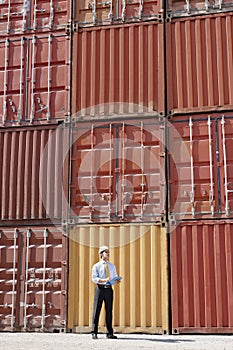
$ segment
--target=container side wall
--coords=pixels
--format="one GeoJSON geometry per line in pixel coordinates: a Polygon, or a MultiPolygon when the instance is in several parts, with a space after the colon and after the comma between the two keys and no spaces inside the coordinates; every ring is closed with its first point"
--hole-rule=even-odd
{"type": "Polygon", "coordinates": [[[0,129],[1,168],[0,173],[0,192],[1,194],[0,215],[3,227],[6,220],[10,221],[29,220],[54,219],[61,220],[63,211],[62,196],[62,189],[63,177],[66,172],[63,168],[62,158],[63,152],[63,131],[55,126],[48,127],[32,128],[0,129]]]}
{"type": "Polygon", "coordinates": [[[220,14],[216,15],[187,18],[181,20],[175,19],[166,24],[167,36],[167,59],[169,88],[168,95],[168,109],[173,113],[198,112],[205,111],[232,109],[232,66],[233,60],[231,47],[232,17],[231,12],[224,15],[220,14]]]}
{"type": "Polygon", "coordinates": [[[171,255],[172,309],[172,333],[232,333],[233,329],[232,316],[233,312],[232,301],[232,262],[233,248],[232,223],[224,221],[218,222],[201,222],[183,223],[174,230],[171,235],[171,255]]]}
{"type": "MultiPolygon", "coordinates": [[[[68,314],[69,316],[68,327],[78,332],[89,332],[91,329],[94,289],[95,287],[91,280],[91,271],[93,264],[97,262],[99,257],[97,247],[102,244],[108,244],[111,249],[111,261],[115,263],[117,268],[118,274],[123,277],[121,284],[114,286],[114,298],[113,323],[115,331],[124,332],[143,332],[160,333],[168,330],[167,287],[167,251],[166,230],[157,226],[136,225],[104,226],[98,226],[81,226],[71,231],[69,246],[69,265],[68,314]]],[[[103,310],[100,319],[100,331],[105,332],[105,316],[103,310]]]]}
{"type": "Polygon", "coordinates": [[[142,25],[118,26],[90,30],[84,29],[79,31],[75,36],[75,46],[77,51],[73,54],[78,56],[74,60],[76,67],[74,67],[76,86],[76,90],[73,91],[73,103],[76,99],[76,111],[77,115],[88,116],[98,116],[103,118],[103,116],[137,114],[143,117],[147,113],[158,114],[163,111],[164,93],[163,65],[164,67],[162,46],[163,36],[163,25],[147,24],[142,25]]]}
{"type": "Polygon", "coordinates": [[[70,1],[58,0],[52,0],[54,1],[47,0],[13,1],[7,0],[9,1],[2,1],[0,5],[1,16],[0,21],[0,36],[20,34],[24,34],[30,31],[38,32],[45,31],[57,31],[65,28],[71,19],[70,8],[70,1]]]}

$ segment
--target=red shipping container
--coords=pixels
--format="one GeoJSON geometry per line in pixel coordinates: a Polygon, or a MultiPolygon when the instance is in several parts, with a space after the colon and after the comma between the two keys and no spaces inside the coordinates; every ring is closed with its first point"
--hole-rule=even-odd
{"type": "Polygon", "coordinates": [[[183,222],[171,231],[171,287],[172,309],[172,331],[174,334],[179,333],[233,333],[233,273],[232,269],[233,249],[233,232],[232,221],[209,221],[199,221],[183,222]]]}
{"type": "Polygon", "coordinates": [[[74,34],[73,73],[73,114],[104,116],[114,113],[127,115],[148,110],[154,115],[164,113],[164,79],[163,30],[163,24],[147,24],[104,27],[91,29],[83,29],[74,34]],[[134,104],[138,107],[133,106],[130,104],[134,104]],[[103,113],[103,105],[105,104],[103,113]],[[101,108],[97,107],[99,104],[101,108]]]}
{"type": "Polygon", "coordinates": [[[171,130],[175,130],[179,133],[179,138],[171,132],[170,137],[170,179],[169,183],[170,195],[170,213],[176,220],[191,218],[209,218],[232,217],[233,213],[233,172],[232,165],[233,157],[232,153],[233,139],[233,116],[228,114],[213,114],[209,115],[205,114],[200,115],[180,116],[174,117],[171,122],[172,127],[171,130]],[[189,151],[183,156],[180,152],[181,143],[189,151]],[[176,162],[172,159],[176,156],[176,162]]]}
{"type": "Polygon", "coordinates": [[[225,12],[228,11],[232,11],[233,7],[233,3],[232,0],[227,0],[223,2],[222,0],[218,1],[209,2],[209,1],[194,0],[190,1],[191,0],[186,0],[185,2],[180,0],[168,0],[167,3],[167,11],[169,15],[169,16],[176,17],[185,17],[197,15],[205,15],[205,14],[209,15],[213,15],[215,13],[225,12]]]}
{"type": "Polygon", "coordinates": [[[0,330],[32,330],[53,331],[57,329],[65,329],[66,325],[66,293],[67,287],[66,282],[67,268],[66,237],[60,228],[52,227],[42,227],[38,227],[0,228],[0,258],[1,262],[0,275],[0,330]]]}
{"type": "Polygon", "coordinates": [[[76,0],[76,19],[80,26],[100,25],[112,23],[120,23],[140,21],[145,21],[158,19],[162,18],[160,12],[161,12],[163,8],[162,2],[155,0],[112,0],[108,1],[94,0],[93,1],[87,0],[76,0]]]}
{"type": "Polygon", "coordinates": [[[16,37],[6,37],[6,39],[0,41],[0,120],[2,125],[34,124],[51,122],[66,118],[69,114],[70,78],[70,36],[64,32],[54,33],[48,34],[35,35],[16,37]]]}
{"type": "Polygon", "coordinates": [[[4,36],[8,34],[23,34],[29,31],[47,31],[65,29],[71,18],[71,1],[59,0],[14,0],[8,0],[0,2],[0,36],[4,36]]]}
{"type": "Polygon", "coordinates": [[[77,222],[91,223],[96,222],[153,222],[163,220],[164,215],[165,195],[164,156],[164,122],[157,118],[140,120],[122,120],[104,122],[76,123],[73,129],[72,166],[71,206],[73,211],[73,219],[77,222]]]}
{"type": "Polygon", "coordinates": [[[65,211],[65,205],[62,199],[63,183],[65,187],[67,167],[63,167],[63,144],[64,134],[61,128],[54,132],[56,126],[37,127],[2,129],[0,131],[0,215],[1,221],[5,220],[14,222],[17,220],[42,220],[48,219],[61,221],[65,211]],[[51,140],[49,146],[45,148],[48,140],[51,140]]]}
{"type": "Polygon", "coordinates": [[[233,101],[233,62],[232,47],[233,17],[232,13],[226,13],[214,15],[189,17],[180,19],[172,19],[171,22],[166,24],[167,59],[168,101],[168,108],[171,113],[179,113],[223,110],[232,109],[233,101]]]}

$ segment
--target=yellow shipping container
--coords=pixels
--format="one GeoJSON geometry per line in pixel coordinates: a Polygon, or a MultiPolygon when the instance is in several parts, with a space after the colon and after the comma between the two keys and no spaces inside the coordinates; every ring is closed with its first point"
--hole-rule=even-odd
{"type": "MultiPolygon", "coordinates": [[[[159,225],[133,224],[120,224],[116,225],[91,225],[79,226],[70,231],[69,250],[69,275],[68,298],[68,327],[75,332],[91,332],[93,301],[95,285],[91,280],[91,271],[93,264],[99,260],[98,246],[105,244],[110,247],[110,261],[115,264],[119,275],[123,277],[121,284],[114,286],[114,298],[113,321],[114,332],[134,332],[166,333],[168,329],[168,268],[166,228],[159,225]]],[[[99,332],[105,332],[105,311],[103,306],[100,317],[99,332]]]]}

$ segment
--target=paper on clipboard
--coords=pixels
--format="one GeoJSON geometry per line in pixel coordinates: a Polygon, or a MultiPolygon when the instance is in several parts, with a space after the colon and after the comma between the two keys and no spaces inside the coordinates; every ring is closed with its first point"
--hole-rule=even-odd
{"type": "Polygon", "coordinates": [[[108,281],[107,283],[108,285],[112,285],[117,284],[115,283],[123,278],[120,276],[115,276],[115,277],[108,281]]]}

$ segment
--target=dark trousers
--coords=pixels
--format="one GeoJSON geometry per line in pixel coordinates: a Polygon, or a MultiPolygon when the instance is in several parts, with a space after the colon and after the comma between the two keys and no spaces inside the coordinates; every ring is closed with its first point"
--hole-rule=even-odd
{"type": "Polygon", "coordinates": [[[98,327],[100,312],[102,307],[103,301],[105,302],[106,318],[106,323],[107,333],[109,334],[113,334],[112,321],[112,317],[113,297],[113,289],[111,288],[104,288],[100,286],[97,286],[95,290],[94,301],[93,315],[92,324],[92,333],[98,334],[98,327]]]}

